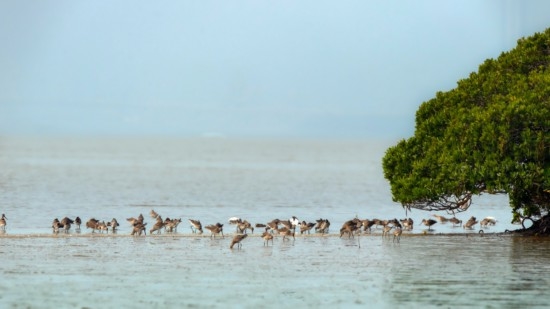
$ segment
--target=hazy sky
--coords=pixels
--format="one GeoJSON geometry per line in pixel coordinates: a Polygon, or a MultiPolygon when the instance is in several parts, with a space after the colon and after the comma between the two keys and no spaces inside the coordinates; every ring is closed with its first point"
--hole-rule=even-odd
{"type": "Polygon", "coordinates": [[[415,111],[421,103],[433,97],[437,91],[451,89],[484,61],[514,47],[518,38],[543,31],[550,26],[550,1],[481,1],[477,0],[435,1],[295,1],[207,1],[117,1],[39,0],[35,1],[1,0],[0,5],[0,134],[96,134],[201,136],[201,135],[334,138],[391,137],[407,137],[413,134],[415,111]]]}

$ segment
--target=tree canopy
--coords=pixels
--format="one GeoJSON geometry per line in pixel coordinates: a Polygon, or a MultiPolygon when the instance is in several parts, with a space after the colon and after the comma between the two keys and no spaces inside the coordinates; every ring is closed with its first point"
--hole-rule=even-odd
{"type": "Polygon", "coordinates": [[[514,49],[503,53],[496,59],[488,59],[466,79],[458,81],[456,88],[446,92],[439,92],[430,100],[421,104],[416,113],[415,132],[413,136],[388,149],[383,159],[384,176],[390,183],[394,201],[400,202],[404,207],[431,210],[464,211],[470,206],[472,195],[487,193],[505,193],[509,195],[511,206],[515,215],[530,216],[548,211],[550,206],[550,28],[542,33],[537,33],[530,37],[520,39],[514,49]]]}

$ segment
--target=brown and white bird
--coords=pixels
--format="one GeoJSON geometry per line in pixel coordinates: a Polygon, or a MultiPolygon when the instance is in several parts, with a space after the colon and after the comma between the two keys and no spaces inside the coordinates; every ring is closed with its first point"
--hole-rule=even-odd
{"type": "Polygon", "coordinates": [[[252,234],[254,232],[254,228],[251,223],[246,220],[243,221],[237,224],[237,233],[242,233],[246,234],[246,230],[248,229],[251,230],[252,234]]]}
{"type": "Polygon", "coordinates": [[[317,232],[324,234],[329,232],[330,222],[328,219],[323,219],[321,218],[315,221],[318,223],[316,223],[315,230],[317,232]]]}
{"type": "Polygon", "coordinates": [[[437,221],[432,219],[423,219],[421,223],[423,225],[428,226],[428,230],[431,231],[431,226],[437,223],[437,221]]]}
{"type": "Polygon", "coordinates": [[[286,227],[281,227],[283,228],[277,229],[274,231],[278,233],[278,234],[283,236],[283,242],[286,238],[291,236],[295,241],[295,233],[293,229],[290,229],[286,227]]]}
{"type": "Polygon", "coordinates": [[[77,230],[80,230],[80,225],[81,227],[82,222],[81,218],[78,216],[77,216],[74,221],[77,230]]]}
{"type": "Polygon", "coordinates": [[[315,223],[307,223],[306,221],[302,221],[299,226],[300,226],[300,234],[304,234],[302,233],[307,232],[309,234],[310,234],[310,230],[315,226],[315,223]]]}
{"type": "Polygon", "coordinates": [[[368,231],[370,233],[372,231],[372,227],[375,223],[375,221],[374,220],[364,219],[362,221],[361,219],[362,228],[363,226],[363,231],[366,232],[368,231]]]}
{"type": "Polygon", "coordinates": [[[113,218],[108,224],[108,226],[110,226],[112,230],[113,235],[116,231],[119,225],[120,225],[116,219],[117,218],[113,218]]]}
{"type": "Polygon", "coordinates": [[[63,226],[60,221],[56,218],[55,218],[52,223],[52,227],[53,231],[54,234],[58,234],[60,229],[63,227],[63,226]]]}
{"type": "Polygon", "coordinates": [[[154,209],[151,209],[150,214],[151,218],[155,219],[160,215],[153,210],[154,209]]]}
{"type": "Polygon", "coordinates": [[[434,217],[441,223],[446,223],[449,219],[443,216],[435,214],[433,214],[433,218],[434,217]]]}
{"type": "MultiPolygon", "coordinates": [[[[134,226],[137,223],[144,223],[144,218],[142,214],[140,214],[137,218],[131,217],[126,219],[130,224],[130,225],[134,226]]],[[[145,223],[144,225],[146,225],[145,223]]]]}
{"type": "Polygon", "coordinates": [[[390,225],[385,225],[384,227],[383,225],[382,232],[382,236],[388,236],[389,238],[389,233],[394,226],[390,225]]]}
{"type": "Polygon", "coordinates": [[[413,228],[414,223],[413,219],[409,218],[405,218],[407,219],[401,219],[400,221],[403,227],[403,229],[411,231],[413,228]]]}
{"type": "Polygon", "coordinates": [[[209,225],[204,227],[209,230],[211,233],[211,238],[215,237],[217,235],[221,234],[222,236],[222,238],[224,238],[223,231],[223,224],[217,223],[214,225],[209,225]]]}
{"type": "Polygon", "coordinates": [[[467,221],[467,222],[463,224],[463,228],[466,229],[473,229],[474,225],[478,223],[477,219],[473,216],[467,221]]]}
{"type": "Polygon", "coordinates": [[[133,226],[131,234],[133,236],[141,236],[141,235],[143,232],[145,236],[146,234],[146,227],[147,223],[142,223],[144,222],[137,221],[133,226]]]}
{"type": "Polygon", "coordinates": [[[273,238],[274,238],[272,234],[267,229],[263,232],[262,237],[264,240],[264,246],[268,246],[269,244],[270,239],[271,241],[273,246],[273,238]]]}
{"type": "Polygon", "coordinates": [[[453,217],[449,219],[449,223],[450,221],[453,225],[453,227],[457,226],[457,225],[461,226],[462,224],[462,220],[457,219],[459,218],[453,217]]]}
{"type": "Polygon", "coordinates": [[[73,220],[67,217],[64,217],[60,222],[62,227],[64,228],[64,232],[67,233],[69,232],[71,226],[74,222],[73,220]]]}
{"type": "Polygon", "coordinates": [[[170,233],[177,232],[177,227],[182,220],[180,219],[182,218],[176,219],[172,219],[166,218],[164,222],[164,229],[166,233],[170,233]]]}
{"type": "Polygon", "coordinates": [[[157,216],[156,218],[156,222],[150,231],[150,235],[154,233],[153,232],[157,231],[157,234],[160,234],[161,232],[161,230],[164,226],[164,222],[161,217],[162,216],[157,216]]]}
{"type": "MultiPolygon", "coordinates": [[[[345,234],[349,235],[348,236],[348,238],[354,237],[354,233],[358,228],[358,224],[356,221],[352,220],[347,220],[342,226],[340,230],[340,237],[341,237],[345,234]]],[[[359,227],[362,226],[362,222],[359,221],[359,227]]]]}
{"type": "Polygon", "coordinates": [[[278,229],[280,221],[279,219],[274,219],[266,224],[267,228],[272,232],[276,231],[278,229]]]}
{"type": "Polygon", "coordinates": [[[238,234],[233,237],[230,247],[230,249],[233,249],[233,247],[236,243],[239,250],[242,246],[242,245],[241,241],[247,237],[249,235],[245,234],[238,234]]]}
{"type": "Polygon", "coordinates": [[[486,217],[480,222],[480,226],[483,227],[488,227],[490,225],[494,226],[496,224],[497,220],[493,217],[486,217]]]}
{"type": "Polygon", "coordinates": [[[7,218],[4,213],[3,215],[2,213],[2,217],[0,219],[0,230],[1,228],[4,232],[5,231],[7,223],[7,218]]]}
{"type": "Polygon", "coordinates": [[[398,244],[400,242],[400,238],[402,234],[402,230],[403,231],[401,227],[396,227],[393,234],[394,234],[393,241],[394,243],[397,239],[398,244]]]}
{"type": "Polygon", "coordinates": [[[90,228],[92,229],[92,233],[94,233],[96,229],[98,229],[99,220],[98,220],[94,218],[90,218],[86,223],[86,228],[90,228]]]}
{"type": "Polygon", "coordinates": [[[189,223],[190,223],[190,227],[192,231],[192,233],[197,233],[197,230],[201,235],[203,232],[202,225],[200,221],[198,220],[188,219],[189,223]]]}
{"type": "Polygon", "coordinates": [[[101,232],[99,233],[103,233],[103,231],[107,231],[105,232],[108,233],[108,228],[107,224],[103,221],[102,222],[97,224],[97,229],[101,232]]]}

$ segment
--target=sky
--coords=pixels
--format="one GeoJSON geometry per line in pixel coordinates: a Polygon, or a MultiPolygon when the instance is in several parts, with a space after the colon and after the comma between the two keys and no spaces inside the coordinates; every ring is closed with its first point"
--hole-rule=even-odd
{"type": "Polygon", "coordinates": [[[387,1],[326,1],[320,0],[236,1],[42,0],[1,0],[0,5],[0,135],[197,136],[309,138],[406,138],[414,134],[414,115],[421,103],[434,97],[436,92],[454,89],[458,80],[468,77],[485,59],[498,57],[502,52],[514,48],[518,39],[544,30],[550,26],[550,1],[441,0],[387,1]]]}

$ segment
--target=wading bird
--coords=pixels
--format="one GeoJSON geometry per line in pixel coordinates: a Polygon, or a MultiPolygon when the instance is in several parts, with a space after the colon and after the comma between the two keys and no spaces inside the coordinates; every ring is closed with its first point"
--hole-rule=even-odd
{"type": "Polygon", "coordinates": [[[223,231],[223,224],[217,223],[214,225],[209,225],[204,228],[208,229],[211,233],[211,235],[210,237],[212,238],[219,234],[223,235],[222,236],[222,238],[224,238],[223,231]]]}
{"type": "Polygon", "coordinates": [[[7,218],[4,213],[3,215],[2,213],[2,217],[0,219],[0,229],[4,230],[5,231],[7,223],[7,218]]]}
{"type": "Polygon", "coordinates": [[[428,226],[428,230],[431,231],[431,226],[437,223],[437,221],[432,219],[423,219],[421,223],[422,224],[426,226],[428,226]]]}
{"type": "Polygon", "coordinates": [[[463,228],[466,229],[473,229],[474,225],[478,223],[477,219],[473,216],[465,223],[464,222],[463,228]]]}
{"type": "Polygon", "coordinates": [[[458,225],[461,226],[462,224],[462,220],[457,219],[459,218],[453,217],[449,219],[449,223],[450,221],[453,225],[453,227],[458,225]]]}
{"type": "Polygon", "coordinates": [[[231,249],[233,249],[233,247],[236,243],[238,247],[236,248],[241,249],[242,245],[241,241],[247,237],[249,235],[245,234],[238,234],[236,235],[235,235],[231,243],[230,248],[231,249]]]}
{"type": "Polygon", "coordinates": [[[203,232],[202,225],[200,221],[198,220],[188,219],[189,223],[190,223],[190,227],[192,231],[192,233],[197,233],[197,230],[201,235],[203,232]]]}

